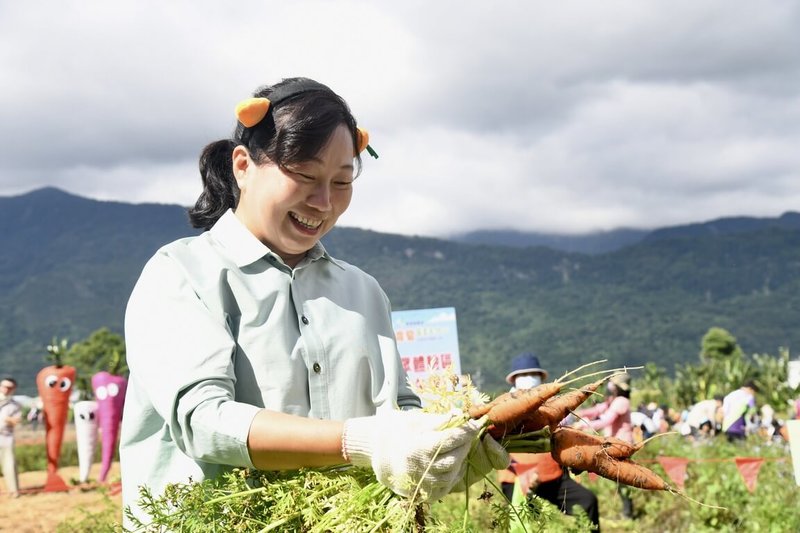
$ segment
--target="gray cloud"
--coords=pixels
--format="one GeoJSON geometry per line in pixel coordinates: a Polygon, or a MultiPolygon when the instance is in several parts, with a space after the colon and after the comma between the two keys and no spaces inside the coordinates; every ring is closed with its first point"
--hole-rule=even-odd
{"type": "Polygon", "coordinates": [[[323,2],[268,3],[252,0],[232,7],[205,2],[64,2],[41,7],[35,3],[0,2],[0,65],[5,81],[0,93],[0,195],[15,194],[47,184],[95,198],[190,204],[200,190],[195,158],[205,143],[226,136],[233,126],[232,107],[259,85],[297,74],[316,77],[345,96],[362,124],[368,127],[381,159],[367,161],[351,208],[339,223],[390,232],[439,235],[485,227],[546,231],[579,232],[624,226],[651,227],[739,214],[776,215],[800,205],[800,93],[800,32],[800,5],[785,1],[745,2],[500,2],[480,6],[462,2],[323,2]]]}

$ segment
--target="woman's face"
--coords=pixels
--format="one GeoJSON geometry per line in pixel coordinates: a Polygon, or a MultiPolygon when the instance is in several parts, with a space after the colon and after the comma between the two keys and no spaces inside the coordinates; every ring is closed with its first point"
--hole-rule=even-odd
{"type": "Polygon", "coordinates": [[[346,126],[340,125],[317,156],[308,161],[281,168],[270,162],[260,165],[255,164],[244,147],[240,146],[233,151],[233,162],[234,174],[241,192],[235,214],[256,237],[292,267],[296,266],[310,248],[334,226],[339,217],[348,207],[351,201],[354,172],[353,138],[346,126]]]}

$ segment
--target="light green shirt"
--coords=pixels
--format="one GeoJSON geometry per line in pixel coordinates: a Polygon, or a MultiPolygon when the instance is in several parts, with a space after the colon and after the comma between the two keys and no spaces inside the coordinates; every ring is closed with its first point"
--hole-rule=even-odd
{"type": "Polygon", "coordinates": [[[136,505],[139,485],[147,485],[158,495],[166,484],[215,476],[232,467],[253,467],[246,444],[250,424],[260,408],[315,418],[340,420],[374,414],[378,409],[419,406],[419,399],[408,389],[395,342],[389,301],[374,278],[355,267],[330,257],[319,242],[293,270],[249,232],[230,210],[207,232],[166,245],[146,264],[129,300],[125,320],[127,359],[130,370],[120,441],[123,504],[142,516],[136,505]]]}

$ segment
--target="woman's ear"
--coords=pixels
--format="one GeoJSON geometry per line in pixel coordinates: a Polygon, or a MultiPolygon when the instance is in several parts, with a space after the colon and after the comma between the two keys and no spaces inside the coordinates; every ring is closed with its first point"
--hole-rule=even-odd
{"type": "Polygon", "coordinates": [[[234,176],[240,189],[243,188],[246,177],[248,167],[253,164],[248,151],[244,146],[240,145],[235,147],[232,153],[232,168],[234,176]]]}

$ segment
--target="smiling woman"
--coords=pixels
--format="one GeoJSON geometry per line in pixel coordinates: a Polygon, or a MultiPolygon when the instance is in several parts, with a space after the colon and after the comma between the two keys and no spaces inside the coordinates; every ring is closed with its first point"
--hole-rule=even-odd
{"type": "Polygon", "coordinates": [[[194,226],[208,230],[227,209],[233,209],[237,217],[258,239],[271,248],[290,266],[294,267],[310,248],[335,225],[338,218],[349,206],[353,180],[360,169],[360,151],[366,147],[367,132],[359,129],[345,102],[327,87],[309,79],[289,79],[273,86],[259,89],[253,97],[240,103],[237,109],[239,123],[232,139],[215,142],[205,148],[200,161],[204,190],[190,214],[194,226]]]}
{"type": "MultiPolygon", "coordinates": [[[[481,423],[470,421],[441,430],[447,417],[421,412],[419,399],[408,389],[394,338],[389,300],[374,278],[346,262],[332,258],[318,240],[332,229],[351,201],[354,180],[361,168],[360,151],[369,149],[367,132],[359,129],[345,102],[327,87],[310,79],[294,78],[260,90],[237,106],[238,124],[232,138],[211,143],[202,152],[199,166],[205,190],[189,213],[193,224],[208,231],[166,245],[147,263],[131,295],[125,318],[127,357],[130,375],[124,410],[120,451],[124,504],[132,509],[125,526],[133,527],[149,521],[136,502],[142,485],[158,496],[170,482],[200,481],[239,467],[273,470],[351,463],[372,468],[378,480],[402,496],[419,489],[424,498],[438,499],[457,486],[465,490],[466,457],[478,436],[481,423]]],[[[507,453],[493,464],[508,460],[507,453]]],[[[484,444],[496,453],[499,447],[484,444]]]]}

